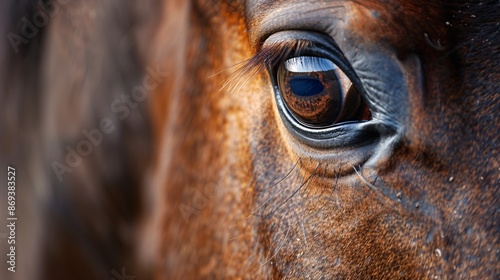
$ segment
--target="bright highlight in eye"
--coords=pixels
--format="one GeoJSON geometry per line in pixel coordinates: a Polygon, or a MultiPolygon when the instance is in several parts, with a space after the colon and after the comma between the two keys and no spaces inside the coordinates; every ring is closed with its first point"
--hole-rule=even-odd
{"type": "Polygon", "coordinates": [[[306,72],[329,71],[334,70],[337,68],[330,60],[324,58],[307,56],[301,56],[299,57],[294,57],[287,60],[284,63],[286,70],[297,73],[306,72]]]}

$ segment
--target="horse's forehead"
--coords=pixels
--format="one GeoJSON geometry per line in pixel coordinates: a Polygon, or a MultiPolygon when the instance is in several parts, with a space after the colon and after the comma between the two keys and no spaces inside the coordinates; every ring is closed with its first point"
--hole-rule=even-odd
{"type": "Polygon", "coordinates": [[[363,41],[368,44],[389,43],[399,49],[408,49],[413,48],[415,44],[423,44],[425,38],[439,46],[444,42],[449,28],[443,16],[442,6],[423,4],[418,1],[408,2],[397,0],[381,1],[375,0],[348,1],[344,0],[330,1],[311,1],[251,0],[246,2],[246,20],[248,24],[250,41],[254,47],[258,47],[267,36],[282,30],[317,30],[332,36],[337,41],[336,34],[343,34],[347,31],[349,35],[357,37],[359,41],[363,41]]]}
{"type": "MultiPolygon", "coordinates": [[[[459,1],[430,2],[419,0],[415,1],[393,0],[361,0],[357,1],[345,0],[336,0],[326,1],[318,0],[306,1],[294,0],[290,1],[280,0],[242,0],[245,4],[245,15],[249,28],[250,41],[255,45],[260,38],[274,31],[287,28],[307,29],[313,27],[330,31],[345,23],[342,28],[347,28],[365,38],[370,38],[374,40],[385,39],[404,41],[410,39],[424,41],[436,49],[443,50],[448,41],[446,37],[451,32],[466,34],[494,37],[491,29],[486,27],[497,27],[493,11],[487,9],[487,5],[480,3],[471,3],[464,5],[459,1]],[[490,30],[487,32],[480,31],[486,29],[490,30]]],[[[482,47],[488,49],[488,45],[482,47]]]]}

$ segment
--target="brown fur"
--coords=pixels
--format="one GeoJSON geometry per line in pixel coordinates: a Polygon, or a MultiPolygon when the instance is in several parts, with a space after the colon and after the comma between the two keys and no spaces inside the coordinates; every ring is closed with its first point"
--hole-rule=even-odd
{"type": "MultiPolygon", "coordinates": [[[[14,163],[19,171],[19,272],[16,279],[109,279],[124,266],[128,274],[143,279],[497,279],[500,273],[500,191],[499,134],[500,90],[499,5],[497,1],[405,1],[401,0],[312,1],[194,1],[72,1],[60,7],[59,15],[16,55],[7,42],[0,46],[2,123],[1,168],[14,163]],[[401,129],[395,145],[380,157],[354,163],[355,154],[314,149],[293,139],[278,114],[268,74],[244,62],[259,53],[267,36],[299,18],[293,29],[316,30],[333,38],[351,62],[371,53],[395,63],[402,74],[401,118],[394,120],[401,129]],[[55,160],[64,161],[66,145],[74,146],[82,139],[81,130],[96,128],[101,117],[112,117],[117,128],[60,184],[49,165],[55,160]],[[168,75],[124,121],[108,111],[112,101],[141,82],[147,66],[159,65],[168,75]]],[[[20,30],[18,19],[33,14],[37,7],[25,2],[4,8],[12,15],[1,20],[0,30],[20,30]]],[[[374,74],[385,83],[383,69],[361,63],[355,67],[360,76],[374,74]]]]}

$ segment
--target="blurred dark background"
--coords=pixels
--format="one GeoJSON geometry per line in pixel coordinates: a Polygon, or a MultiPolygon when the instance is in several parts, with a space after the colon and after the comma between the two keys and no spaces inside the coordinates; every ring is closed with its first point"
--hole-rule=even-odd
{"type": "Polygon", "coordinates": [[[152,135],[147,107],[149,90],[136,89],[157,64],[150,62],[155,53],[152,45],[154,27],[162,10],[161,1],[33,0],[1,0],[0,5],[0,82],[0,159],[1,173],[0,216],[2,223],[0,233],[1,279],[102,279],[118,278],[124,270],[137,272],[134,265],[136,230],[143,200],[140,190],[152,156],[152,135]],[[10,265],[5,261],[8,250],[6,222],[7,214],[7,169],[9,165],[16,169],[16,273],[6,270],[10,265]]]}

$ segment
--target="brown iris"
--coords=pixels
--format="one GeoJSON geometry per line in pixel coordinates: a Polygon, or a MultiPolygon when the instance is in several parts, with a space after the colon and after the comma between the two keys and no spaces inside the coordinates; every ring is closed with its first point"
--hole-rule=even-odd
{"type": "Polygon", "coordinates": [[[341,122],[361,120],[369,120],[371,116],[369,109],[364,103],[360,95],[350,80],[334,63],[327,59],[319,57],[303,56],[288,59],[278,67],[277,80],[279,89],[282,97],[288,109],[297,120],[305,125],[313,127],[327,127],[341,122]]]}

